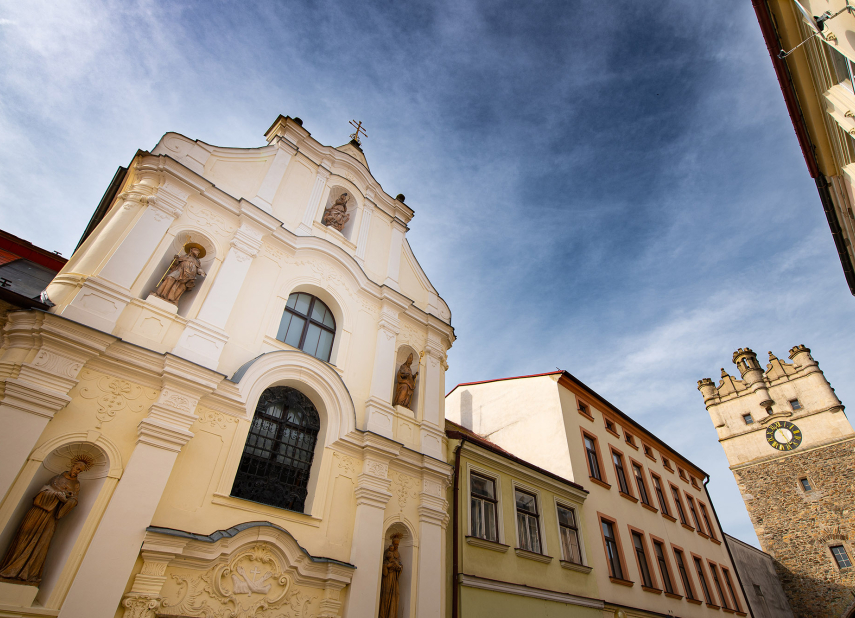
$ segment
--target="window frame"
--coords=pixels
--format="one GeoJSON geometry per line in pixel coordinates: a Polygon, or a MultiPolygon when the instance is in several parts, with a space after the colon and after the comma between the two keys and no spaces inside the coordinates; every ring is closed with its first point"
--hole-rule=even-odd
{"type": "Polygon", "coordinates": [[[286,303],[280,321],[280,325],[277,327],[276,340],[307,353],[314,357],[329,364],[336,341],[337,327],[338,325],[334,314],[327,303],[318,297],[308,292],[300,291],[292,291],[286,299],[286,303]],[[332,334],[332,340],[330,344],[330,349],[326,359],[314,355],[304,350],[305,341],[310,325],[314,325],[321,330],[332,334]],[[292,346],[283,339],[278,338],[282,321],[286,313],[296,316],[305,321],[301,332],[299,341],[297,346],[292,346]],[[306,315],[302,314],[287,306],[291,296],[301,294],[310,297],[309,307],[306,315]],[[313,310],[316,302],[320,303],[330,315],[333,322],[332,328],[322,322],[315,320],[312,316],[313,310]]]}
{"type": "Polygon", "coordinates": [[[674,473],[674,471],[671,465],[671,459],[663,455],[661,456],[662,460],[662,464],[665,469],[672,473],[674,473]]]}
{"type": "Polygon", "coordinates": [[[651,592],[661,593],[662,589],[658,587],[658,581],[650,563],[650,551],[644,531],[635,527],[628,525],[632,547],[631,548],[635,556],[642,589],[651,592]],[[644,565],[646,568],[650,584],[645,583],[644,572],[639,554],[639,549],[635,544],[635,537],[640,538],[641,544],[641,551],[644,556],[644,565]]]}
{"type": "Polygon", "coordinates": [[[655,508],[650,500],[650,492],[645,473],[644,466],[639,462],[630,457],[629,456],[630,465],[635,481],[636,489],[639,501],[643,507],[644,507],[655,512],[659,509],[655,508]],[[640,478],[635,472],[636,467],[640,472],[640,478]]]}
{"type": "Polygon", "coordinates": [[[636,444],[636,440],[633,434],[626,431],[624,427],[624,443],[637,450],[639,449],[638,445],[636,444]]]}
{"type": "Polygon", "coordinates": [[[592,412],[590,404],[586,401],[576,396],[577,411],[586,418],[591,421],[595,420],[592,412]]]}
{"type": "Polygon", "coordinates": [[[617,521],[613,518],[597,511],[598,524],[609,574],[610,580],[614,583],[630,586],[634,586],[634,582],[623,577],[628,575],[628,571],[620,538],[617,521]],[[603,528],[603,521],[609,524],[614,535],[615,550],[618,560],[618,564],[621,569],[621,577],[615,577],[613,569],[613,565],[609,555],[608,543],[603,528]]]}
{"type": "Polygon", "coordinates": [[[741,415],[745,425],[755,424],[754,423],[756,422],[753,417],[754,416],[750,413],[745,413],[741,415]]]}
{"type": "Polygon", "coordinates": [[[731,580],[729,569],[722,565],[720,565],[721,571],[725,581],[726,587],[735,605],[735,611],[738,613],[744,613],[738,596],[736,593],[731,580]]]}
{"type": "Polygon", "coordinates": [[[686,501],[695,526],[695,531],[700,535],[709,539],[709,535],[704,530],[700,519],[698,515],[694,497],[687,493],[685,493],[686,501]]]}
{"type": "Polygon", "coordinates": [[[709,568],[714,587],[720,603],[720,607],[726,610],[732,610],[729,604],[725,590],[721,583],[721,579],[717,563],[714,562],[708,559],[707,564],[708,568],[709,568]]]}
{"type": "Polygon", "coordinates": [[[585,455],[585,459],[589,474],[589,480],[609,490],[611,486],[607,480],[599,446],[599,439],[592,433],[587,431],[583,428],[580,428],[583,442],[583,450],[585,455]],[[588,449],[585,443],[585,439],[590,439],[594,447],[594,453],[600,475],[600,477],[595,477],[591,468],[588,449]]]}
{"type": "Polygon", "coordinates": [[[804,408],[799,399],[797,397],[788,401],[793,411],[803,410],[804,408]],[[792,405],[795,403],[797,405],[792,405]]]}
{"type": "Polygon", "coordinates": [[[679,517],[679,522],[683,527],[695,531],[688,522],[685,511],[685,506],[683,503],[680,490],[681,489],[674,484],[670,482],[669,483],[675,503],[676,510],[679,517]]]}
{"type": "Polygon", "coordinates": [[[665,595],[674,598],[683,598],[676,591],[674,573],[671,566],[671,562],[668,557],[668,551],[666,541],[651,534],[650,536],[653,549],[653,555],[656,560],[663,591],[665,595]],[[665,564],[665,573],[662,572],[662,565],[659,561],[656,551],[657,546],[661,548],[662,552],[663,560],[665,564]],[[665,587],[666,577],[671,589],[670,591],[665,587]]]}
{"type": "MultiPolygon", "coordinates": [[[[497,502],[496,508],[497,512],[496,526],[497,526],[498,539],[497,543],[505,545],[505,530],[503,516],[503,503],[501,479],[497,473],[488,470],[470,462],[467,462],[465,471],[466,473],[466,483],[465,490],[470,497],[471,495],[471,478],[472,474],[486,478],[494,482],[497,502]]],[[[471,505],[470,503],[466,527],[467,536],[480,539],[482,537],[473,537],[471,526],[471,505]]]]}
{"type": "Polygon", "coordinates": [[[834,545],[829,544],[828,546],[830,553],[838,570],[851,569],[853,566],[852,558],[846,546],[842,541],[834,545]],[[841,562],[837,555],[833,552],[835,548],[840,548],[844,554],[845,560],[849,562],[849,565],[841,566],[841,562]]]}
{"type": "Polygon", "coordinates": [[[808,476],[798,478],[798,486],[800,490],[804,493],[806,493],[814,490],[813,484],[808,476]],[[804,485],[805,481],[808,485],[808,488],[805,488],[804,485]]]}
{"type": "Polygon", "coordinates": [[[616,437],[620,438],[618,431],[619,426],[616,420],[611,416],[604,413],[603,415],[604,425],[605,429],[611,434],[616,437]]]}
{"type": "Polygon", "coordinates": [[[696,594],[695,585],[692,580],[691,571],[685,564],[685,560],[687,554],[683,548],[672,543],[671,546],[677,572],[680,576],[680,583],[684,590],[684,595],[687,601],[700,605],[703,602],[697,598],[696,594]],[[683,567],[681,571],[680,567],[681,562],[683,567]]]}
{"type": "Polygon", "coordinates": [[[626,476],[626,459],[621,451],[613,446],[609,445],[612,463],[615,471],[615,476],[618,489],[620,495],[636,503],[637,499],[632,493],[632,488],[626,476]],[[615,455],[620,461],[620,467],[615,459],[615,455]],[[623,490],[624,485],[627,491],[623,490]],[[623,483],[620,482],[622,477],[623,483]]]}
{"type": "Polygon", "coordinates": [[[700,509],[702,518],[706,527],[707,534],[710,539],[711,540],[716,543],[720,543],[713,524],[709,517],[707,507],[705,503],[698,499],[697,502],[700,509]]]}
{"type": "Polygon", "coordinates": [[[241,447],[237,454],[237,463],[228,488],[228,497],[244,500],[276,509],[310,515],[314,495],[313,476],[317,476],[324,446],[323,423],[321,415],[313,401],[300,389],[284,385],[273,385],[265,388],[259,396],[241,447]],[[281,477],[282,471],[289,469],[289,464],[276,460],[281,457],[289,459],[291,472],[299,478],[299,482],[278,482],[298,493],[304,493],[301,510],[279,503],[263,502],[256,496],[249,495],[236,485],[250,483],[253,478],[267,478],[267,484],[273,482],[271,470],[279,468],[276,476],[281,477]],[[287,391],[294,391],[311,406],[311,410],[302,410],[310,417],[300,426],[287,418],[287,402],[282,409],[282,415],[278,417],[268,412],[269,406],[285,399],[287,391]],[[287,432],[309,435],[314,430],[314,438],[311,448],[300,446],[280,437],[287,432]],[[256,468],[262,464],[266,467],[264,474],[250,472],[245,468],[256,468]],[[263,433],[265,423],[276,431],[273,436],[263,433]],[[247,449],[268,452],[268,457],[257,453],[248,453],[247,449]],[[259,431],[253,432],[257,418],[261,424],[259,431]],[[300,457],[297,451],[311,454],[308,458],[300,457]],[[300,472],[300,463],[305,463],[305,475],[300,472]],[[257,440],[250,445],[250,440],[254,435],[257,440]],[[262,405],[268,406],[261,412],[262,405]],[[284,444],[287,450],[280,449],[284,444]],[[311,418],[312,411],[316,419],[311,418]],[[317,427],[312,426],[316,421],[317,427]]]}
{"type": "Polygon", "coordinates": [[[569,563],[580,566],[589,566],[586,558],[583,537],[581,530],[580,511],[580,506],[573,506],[565,500],[561,500],[558,496],[554,496],[555,514],[558,531],[561,556],[560,560],[569,563]],[[576,562],[569,560],[566,554],[561,534],[561,527],[569,527],[562,525],[558,512],[559,507],[573,512],[576,523],[576,533],[580,556],[580,562],[576,562]]]}
{"type": "Polygon", "coordinates": [[[469,467],[467,479],[467,490],[469,498],[469,511],[468,536],[490,542],[501,543],[500,527],[499,520],[499,503],[500,497],[497,479],[493,476],[484,474],[479,471],[473,470],[469,467]],[[472,481],[472,476],[477,476],[492,483],[495,497],[493,500],[477,495],[477,499],[491,503],[494,510],[495,533],[496,539],[485,538],[474,534],[473,525],[473,514],[472,502],[473,498],[472,481]]]}
{"type": "Polygon", "coordinates": [[[655,452],[653,448],[648,444],[642,442],[642,449],[646,457],[652,461],[656,462],[655,452]]]}
{"type": "Polygon", "coordinates": [[[700,580],[701,588],[705,596],[704,600],[708,607],[719,608],[721,607],[716,603],[716,599],[711,588],[709,587],[708,576],[706,571],[705,560],[697,554],[691,553],[692,562],[700,580]]]}
{"type": "MultiPolygon", "coordinates": [[[[542,502],[539,492],[526,486],[513,482],[513,488],[514,494],[513,498],[514,502],[514,518],[516,534],[516,549],[540,555],[547,556],[546,540],[543,532],[544,528],[542,502]],[[534,497],[536,513],[534,515],[534,519],[536,523],[538,544],[540,545],[540,551],[536,551],[528,548],[522,547],[519,526],[519,515],[520,510],[517,504],[516,497],[516,492],[518,492],[534,497]]],[[[531,512],[523,511],[527,516],[532,517],[531,512]]]]}
{"type": "Polygon", "coordinates": [[[667,495],[666,495],[662,486],[663,481],[661,476],[650,470],[650,475],[652,479],[652,482],[660,508],[659,510],[661,515],[672,522],[676,522],[677,520],[671,513],[669,508],[667,495]],[[659,480],[659,489],[657,490],[655,481],[659,480]],[[661,493],[661,500],[660,497],[660,491],[661,493]]]}

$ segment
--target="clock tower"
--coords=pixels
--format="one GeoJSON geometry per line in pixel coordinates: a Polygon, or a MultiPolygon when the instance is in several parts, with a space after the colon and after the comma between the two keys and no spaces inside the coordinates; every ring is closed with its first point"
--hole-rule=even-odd
{"type": "Polygon", "coordinates": [[[762,548],[774,558],[778,574],[795,615],[840,617],[851,613],[855,591],[855,537],[855,432],[845,415],[843,406],[806,346],[800,344],[790,350],[791,364],[779,359],[771,352],[764,372],[751,348],[741,348],[732,355],[741,377],[730,376],[723,368],[718,386],[709,377],[697,382],[744,500],[762,548]]]}

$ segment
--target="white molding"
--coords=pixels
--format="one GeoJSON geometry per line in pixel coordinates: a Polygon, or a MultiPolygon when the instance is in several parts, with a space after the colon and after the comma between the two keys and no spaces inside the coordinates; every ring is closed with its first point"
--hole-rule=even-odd
{"type": "Polygon", "coordinates": [[[466,536],[466,540],[467,544],[478,547],[502,553],[506,553],[510,547],[510,546],[504,544],[473,536],[466,536]]]}
{"type": "MultiPolygon", "coordinates": [[[[552,556],[547,556],[548,550],[546,541],[542,494],[541,490],[532,488],[528,485],[521,483],[516,479],[512,479],[512,485],[514,493],[518,487],[522,492],[534,495],[537,503],[538,511],[538,524],[539,540],[541,547],[541,552],[540,554],[519,548],[520,542],[520,537],[518,527],[518,522],[515,492],[513,497],[514,522],[516,537],[517,556],[522,555],[518,552],[524,552],[538,556],[548,557],[551,562],[552,556]]],[[[525,558],[530,556],[521,556],[525,558]]]]}
{"type": "Polygon", "coordinates": [[[563,568],[587,574],[593,570],[592,567],[578,564],[564,560],[559,560],[560,564],[563,568]]]}
{"type": "Polygon", "coordinates": [[[564,501],[558,496],[553,495],[557,531],[558,533],[560,554],[562,563],[566,562],[575,566],[579,566],[590,571],[589,562],[586,555],[586,548],[584,542],[584,535],[582,527],[581,505],[574,505],[568,504],[568,501],[564,501]],[[564,547],[561,538],[560,527],[560,521],[558,517],[558,507],[560,506],[573,511],[576,519],[578,538],[580,550],[580,555],[582,562],[582,566],[567,560],[567,556],[564,553],[564,547]]]}
{"type": "Polygon", "coordinates": [[[496,499],[498,543],[507,546],[504,530],[504,522],[502,505],[503,501],[500,476],[497,472],[478,466],[467,460],[466,464],[464,488],[467,506],[466,535],[472,537],[471,522],[471,474],[474,473],[494,481],[496,499]]]}
{"type": "Polygon", "coordinates": [[[603,609],[605,605],[602,600],[588,598],[560,592],[530,587],[523,585],[486,579],[461,573],[459,577],[459,583],[467,587],[510,594],[573,605],[598,609],[603,609]]]}
{"type": "Polygon", "coordinates": [[[518,547],[514,549],[516,554],[519,557],[539,562],[546,563],[550,563],[553,559],[553,557],[544,554],[540,554],[536,552],[532,552],[518,547]]]}

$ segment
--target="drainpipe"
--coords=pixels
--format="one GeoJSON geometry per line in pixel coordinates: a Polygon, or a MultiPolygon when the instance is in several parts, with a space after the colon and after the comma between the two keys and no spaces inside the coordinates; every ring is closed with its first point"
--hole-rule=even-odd
{"type": "Polygon", "coordinates": [[[452,570],[452,618],[458,618],[459,614],[459,501],[459,479],[460,459],[461,451],[466,439],[460,434],[460,444],[455,448],[454,468],[453,491],[453,511],[452,515],[453,519],[452,531],[453,543],[452,570]]]}
{"type": "Polygon", "coordinates": [[[724,530],[718,517],[716,509],[709,493],[707,485],[710,480],[709,474],[703,484],[706,495],[717,524],[722,535],[722,542],[725,546],[732,566],[741,590],[743,594],[743,599],[745,602],[749,615],[753,618],[755,617],[749,601],[737,567],[734,560],[729,546],[725,537],[724,530]]]}

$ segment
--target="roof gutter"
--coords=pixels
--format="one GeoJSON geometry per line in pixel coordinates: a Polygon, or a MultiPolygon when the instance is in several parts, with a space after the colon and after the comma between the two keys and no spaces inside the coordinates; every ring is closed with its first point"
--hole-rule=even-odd
{"type": "Polygon", "coordinates": [[[752,0],[752,4],[784,98],[789,115],[811,177],[815,180],[817,188],[851,295],[855,295],[855,269],[843,238],[841,225],[839,221],[828,181],[820,170],[814,149],[792,80],[789,69],[784,59],[779,58],[778,53],[782,48],[773,20],[768,0],[752,0]]]}

